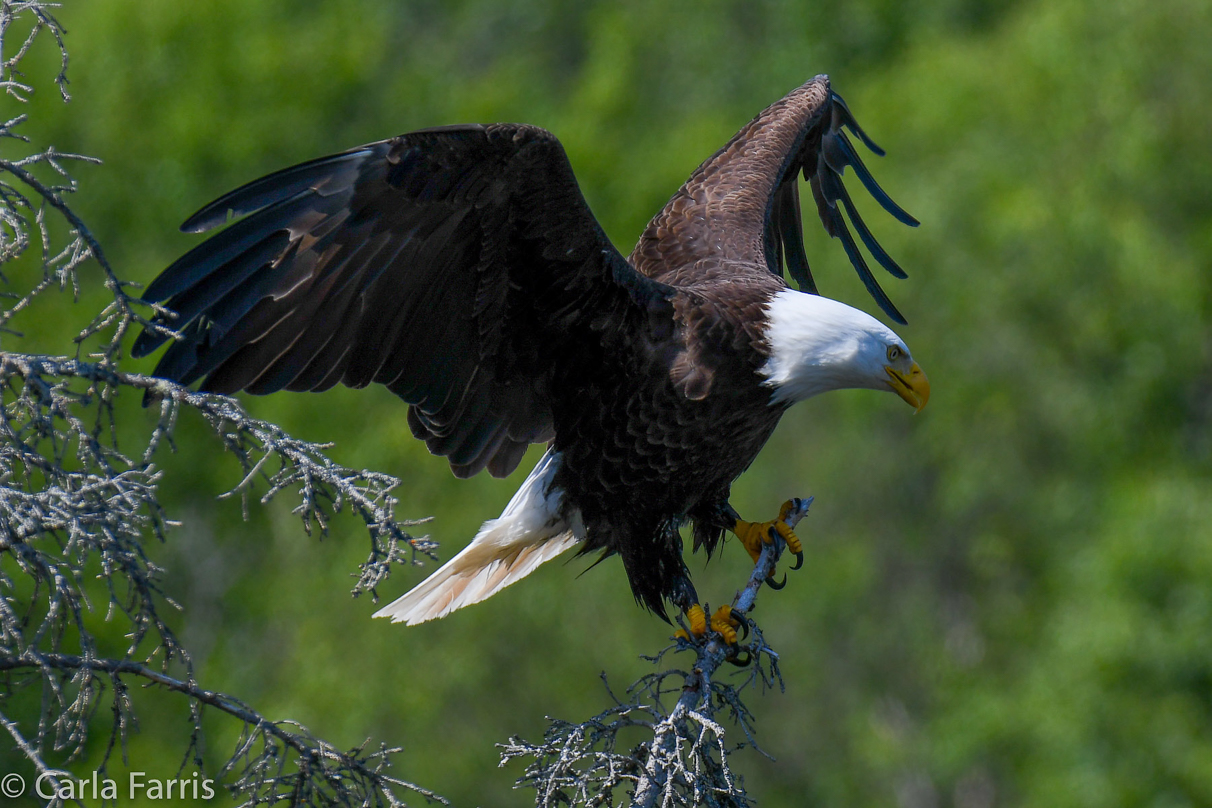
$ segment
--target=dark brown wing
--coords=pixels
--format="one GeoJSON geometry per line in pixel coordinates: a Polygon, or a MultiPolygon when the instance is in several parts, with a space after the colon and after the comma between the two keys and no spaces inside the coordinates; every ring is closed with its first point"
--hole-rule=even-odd
{"type": "MultiPolygon", "coordinates": [[[[558,363],[586,362],[578,352],[602,350],[603,343],[669,315],[668,288],[637,273],[610,243],[587,207],[561,145],[548,131],[523,125],[454,126],[421,131],[295,166],[249,184],[211,203],[185,222],[181,229],[201,233],[225,222],[229,212],[243,218],[177,260],[148,287],[143,299],[165,303],[179,317],[171,323],[184,335],[163,354],[155,373],[188,384],[204,378],[202,390],[264,394],[280,390],[325,390],[339,381],[354,388],[381,382],[408,402],[412,431],[464,477],[486,468],[497,477],[511,472],[530,443],[551,439],[549,380],[558,363]]],[[[165,339],[146,331],[135,341],[135,357],[154,351],[165,339]]]]}
{"type": "Polygon", "coordinates": [[[882,206],[901,221],[914,227],[919,223],[888,197],[863,164],[844,130],[848,129],[875,153],[884,154],[860,128],[843,100],[831,90],[827,76],[818,76],[760,113],[718,152],[702,164],[647,227],[630,259],[642,273],[659,279],[670,268],[690,265],[711,257],[766,266],[781,277],[785,260],[788,272],[804,291],[817,292],[804,250],[798,184],[800,172],[808,180],[825,230],[840,240],[866,288],[889,317],[904,324],[905,320],[876,281],[846,225],[843,209],[873,257],[895,277],[904,278],[906,274],[880,246],[858,214],[840,178],[848,165],[882,206]]]}

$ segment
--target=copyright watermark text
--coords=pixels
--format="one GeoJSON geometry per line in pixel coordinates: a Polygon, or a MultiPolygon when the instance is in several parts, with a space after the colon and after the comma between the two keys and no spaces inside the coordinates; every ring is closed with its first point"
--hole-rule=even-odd
{"type": "Polygon", "coordinates": [[[11,773],[0,778],[0,794],[8,798],[16,798],[21,796],[25,790],[25,784],[24,779],[19,774],[11,773]]]}
{"type": "MultiPolygon", "coordinates": [[[[104,799],[108,800],[144,798],[150,800],[205,800],[215,796],[214,779],[202,777],[197,771],[188,776],[166,779],[148,777],[146,772],[131,771],[125,780],[102,777],[96,771],[81,779],[67,772],[52,770],[39,774],[33,784],[33,791],[42,799],[58,798],[62,800],[104,799]]],[[[0,776],[0,796],[11,799],[21,797],[27,789],[25,778],[15,772],[0,776]]]]}

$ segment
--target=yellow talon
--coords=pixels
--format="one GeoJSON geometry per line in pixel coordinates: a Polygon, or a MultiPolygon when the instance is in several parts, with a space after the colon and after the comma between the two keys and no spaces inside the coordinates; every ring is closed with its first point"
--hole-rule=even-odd
{"type": "Polygon", "coordinates": [[[779,535],[784,541],[789,551],[793,553],[798,553],[802,552],[802,544],[792,529],[784,521],[775,521],[770,525],[779,535]]]}
{"type": "Polygon", "coordinates": [[[759,560],[763,543],[768,543],[766,539],[771,523],[753,523],[738,519],[732,531],[738,538],[755,563],[759,560]]]}
{"type": "Polygon", "coordinates": [[[734,645],[738,642],[736,628],[740,626],[740,622],[733,616],[733,609],[730,605],[721,606],[711,617],[709,622],[702,605],[695,604],[685,612],[689,625],[689,632],[680,629],[674,633],[674,637],[687,640],[705,635],[709,626],[712,631],[719,633],[728,645],[734,645]]]}
{"type": "Polygon", "coordinates": [[[736,628],[741,624],[732,615],[733,610],[731,606],[727,605],[720,607],[713,615],[711,619],[711,628],[721,636],[728,645],[734,645],[738,642],[736,628]]]}
{"type": "Polygon", "coordinates": [[[782,505],[778,518],[767,522],[753,523],[738,519],[732,531],[742,543],[755,563],[759,560],[763,545],[772,543],[770,535],[771,530],[775,531],[785,542],[789,551],[797,555],[803,552],[802,544],[792,529],[785,521],[795,504],[793,500],[789,500],[782,505]]]}
{"type": "Polygon", "coordinates": [[[689,634],[684,630],[680,630],[673,635],[690,641],[691,636],[701,636],[706,633],[708,624],[706,614],[702,606],[698,604],[694,604],[685,612],[687,620],[689,624],[689,634]]]}

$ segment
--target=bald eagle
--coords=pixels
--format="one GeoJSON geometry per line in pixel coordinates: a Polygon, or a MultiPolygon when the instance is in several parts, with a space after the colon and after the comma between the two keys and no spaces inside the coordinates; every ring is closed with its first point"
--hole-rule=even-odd
{"type": "MultiPolygon", "coordinates": [[[[691,521],[695,545],[711,553],[726,530],[740,536],[754,557],[773,528],[793,540],[785,524],[744,522],[728,503],[731,483],[750,465],[789,406],[824,391],[850,387],[892,391],[920,410],[930,386],[901,338],[870,315],[819,295],[804,252],[798,180],[803,173],[827,233],[840,240],[868,291],[891,320],[905,322],[872,275],[846,224],[847,217],[872,256],[895,277],[906,277],[866,228],[840,179],[847,165],[888,212],[910,226],[918,223],[890,199],[867,171],[846,131],[881,155],[824,76],[818,76],[763,111],[698,168],[645,229],[629,258],[613,247],[589,209],[558,139],[542,128],[513,124],[448,126],[418,131],[284,169],[222,196],[186,220],[183,232],[207,232],[233,217],[245,217],[182,256],[149,285],[143,298],[176,312],[160,320],[180,333],[158,362],[155,374],[215,392],[321,391],[336,385],[383,384],[408,404],[408,427],[460,477],[510,474],[532,442],[549,447],[499,518],[486,522],[469,546],[411,591],[377,614],[417,624],[486,598],[569,548],[620,556],[636,600],[667,620],[666,603],[688,610],[698,602],[683,559],[679,526],[691,521]],[[784,268],[801,290],[784,282],[784,268]]],[[[134,356],[147,355],[167,338],[146,330],[132,347],[134,356]]]]}

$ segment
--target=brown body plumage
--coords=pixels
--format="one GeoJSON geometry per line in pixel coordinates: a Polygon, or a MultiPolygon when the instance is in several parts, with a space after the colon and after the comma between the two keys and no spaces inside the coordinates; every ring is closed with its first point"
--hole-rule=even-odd
{"type": "MultiPolygon", "coordinates": [[[[823,76],[816,78],[761,113],[693,174],[646,228],[629,260],[615,250],[589,212],[558,140],[542,129],[521,125],[459,126],[417,132],[290,168],[234,191],[192,216],[182,228],[199,232],[223,223],[229,210],[245,218],[177,260],[144,294],[179,313],[182,338],[162,356],[157,373],[213,391],[323,390],[338,382],[357,387],[380,382],[409,403],[408,425],[460,475],[512,472],[530,442],[551,442],[551,460],[533,490],[472,546],[420,591],[429,600],[389,614],[415,622],[486,596],[568,545],[620,554],[636,597],[663,616],[665,600],[693,601],[676,527],[689,518],[709,552],[735,516],[727,502],[731,482],[755,459],[789,402],[774,401],[763,369],[772,360],[767,310],[786,286],[783,263],[804,290],[816,292],[801,243],[798,176],[808,177],[825,228],[842,239],[862,278],[889,315],[900,320],[860,257],[840,215],[845,208],[872,253],[896,275],[900,271],[874,243],[841,188],[840,173],[849,164],[894,215],[912,221],[873,184],[841,130],[844,125],[871,145],[823,76]]],[[[164,340],[146,332],[136,342],[135,355],[151,352],[164,340]]]]}

